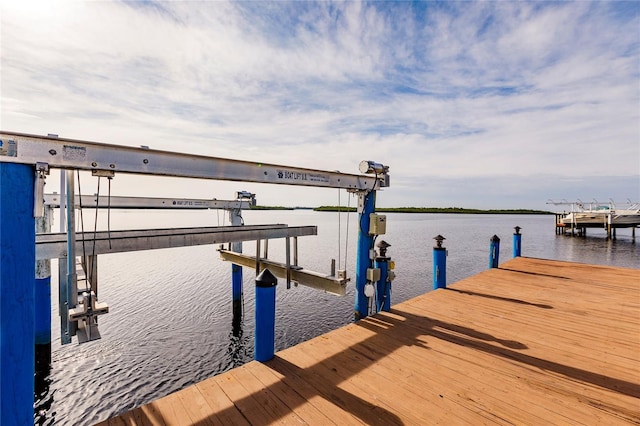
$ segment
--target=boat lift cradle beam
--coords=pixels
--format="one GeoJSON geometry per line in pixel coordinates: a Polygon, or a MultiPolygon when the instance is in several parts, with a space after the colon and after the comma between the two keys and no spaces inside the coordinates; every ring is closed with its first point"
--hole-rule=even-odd
{"type": "Polygon", "coordinates": [[[44,164],[50,168],[69,169],[190,178],[221,180],[317,187],[340,188],[351,190],[373,190],[389,186],[389,174],[372,175],[359,175],[238,160],[180,153],[62,138],[0,131],[0,139],[11,147],[6,154],[0,155],[0,161],[33,165],[44,164]]]}
{"type": "MultiPolygon", "coordinates": [[[[93,232],[86,232],[83,239],[82,233],[76,233],[75,250],[81,254],[84,240],[85,247],[91,247],[91,252],[96,255],[134,251],[202,245],[219,244],[234,242],[263,240],[313,235],[317,235],[317,226],[307,226],[291,227],[281,224],[274,225],[247,225],[241,226],[207,227],[112,231],[98,231],[94,241],[93,232]],[[92,246],[95,240],[95,250],[92,246]]],[[[36,239],[36,260],[67,257],[67,244],[66,233],[53,233],[51,234],[37,234],[36,239]]]]}
{"type": "Polygon", "coordinates": [[[219,252],[222,259],[243,266],[251,268],[256,266],[259,271],[268,268],[271,273],[276,276],[306,286],[339,296],[344,296],[346,293],[346,285],[349,279],[345,277],[331,275],[327,275],[316,272],[305,270],[294,265],[289,265],[264,258],[255,259],[256,257],[239,253],[232,251],[220,249],[219,252]]]}

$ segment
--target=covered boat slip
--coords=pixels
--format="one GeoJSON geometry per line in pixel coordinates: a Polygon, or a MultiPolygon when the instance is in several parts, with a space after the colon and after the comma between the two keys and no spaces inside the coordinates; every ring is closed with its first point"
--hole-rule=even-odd
{"type": "Polygon", "coordinates": [[[101,423],[101,425],[146,425],[313,424],[380,424],[640,424],[640,270],[525,258],[517,258],[443,289],[433,291],[392,307],[391,311],[377,314],[277,353],[273,360],[263,363],[254,361],[101,423]]]}

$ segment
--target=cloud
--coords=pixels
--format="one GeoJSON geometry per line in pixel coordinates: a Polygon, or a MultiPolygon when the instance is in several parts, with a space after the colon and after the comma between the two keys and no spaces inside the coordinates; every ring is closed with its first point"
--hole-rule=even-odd
{"type": "MultiPolygon", "coordinates": [[[[576,178],[584,183],[581,193],[602,190],[596,179],[611,182],[610,193],[628,192],[625,197],[639,198],[640,154],[640,34],[640,6],[634,2],[485,2],[481,3],[387,2],[5,2],[2,6],[2,89],[0,121],[3,129],[84,139],[307,167],[354,172],[360,159],[374,159],[391,166],[392,181],[400,184],[384,191],[395,203],[407,205],[442,205],[453,183],[461,186],[459,204],[471,207],[481,199],[473,196],[473,182],[486,180],[508,188],[517,182],[527,189],[517,202],[498,191],[486,197],[497,206],[543,208],[551,187],[538,180],[538,176],[555,176],[549,180],[576,178]]],[[[274,204],[287,204],[286,190],[271,190],[274,204]]],[[[315,204],[318,197],[301,192],[299,204],[315,204]]]]}

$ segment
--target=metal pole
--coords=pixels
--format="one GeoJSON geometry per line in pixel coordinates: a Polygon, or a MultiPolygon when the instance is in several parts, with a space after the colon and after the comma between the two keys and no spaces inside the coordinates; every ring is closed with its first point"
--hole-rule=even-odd
{"type": "MultiPolygon", "coordinates": [[[[35,174],[33,166],[0,162],[0,378],[0,425],[24,425],[33,424],[34,379],[35,361],[34,335],[35,331],[35,292],[33,288],[35,256],[34,183],[35,174]]],[[[2,139],[0,147],[8,142],[2,139]]]]}
{"type": "Polygon", "coordinates": [[[59,224],[59,232],[66,232],[66,175],[65,170],[60,170],[60,202],[59,219],[60,217],[59,224]]]}
{"type": "Polygon", "coordinates": [[[371,267],[374,237],[369,235],[370,215],[375,209],[375,201],[376,195],[375,191],[365,191],[359,193],[359,199],[358,206],[359,216],[358,247],[356,263],[356,290],[354,308],[354,318],[356,321],[367,316],[369,302],[364,290],[367,280],[366,271],[371,267]]]}
{"type": "Polygon", "coordinates": [[[521,239],[522,235],[520,233],[520,229],[522,229],[521,227],[517,226],[515,227],[514,228],[515,232],[513,235],[513,257],[520,257],[521,255],[521,239]]]}
{"type": "Polygon", "coordinates": [[[495,234],[490,240],[489,266],[489,269],[498,267],[499,256],[500,244],[500,238],[495,234]]]}
{"type": "Polygon", "coordinates": [[[255,340],[254,359],[258,361],[267,361],[273,358],[275,351],[275,313],[276,291],[277,279],[268,269],[264,269],[256,278],[255,282],[256,286],[255,307],[255,340]]]}
{"type": "Polygon", "coordinates": [[[74,170],[66,170],[66,176],[67,185],[66,200],[67,212],[66,216],[67,242],[67,260],[66,265],[67,273],[65,281],[60,283],[60,292],[65,295],[64,303],[60,306],[61,326],[61,340],[62,344],[66,344],[71,343],[71,338],[75,334],[75,323],[69,321],[68,310],[75,307],[77,298],[77,280],[75,250],[76,241],[75,228],[75,179],[74,170]]]}
{"type": "Polygon", "coordinates": [[[433,247],[433,289],[446,288],[446,259],[447,253],[446,248],[442,247],[442,243],[446,238],[440,235],[433,238],[436,240],[436,246],[433,247]]]}
{"type": "MultiPolygon", "coordinates": [[[[45,345],[48,347],[42,350],[50,352],[51,334],[51,261],[48,259],[36,261],[35,270],[35,345],[45,345]]],[[[44,215],[35,221],[36,233],[51,233],[51,217],[53,208],[47,205],[44,210],[44,215]]]]}

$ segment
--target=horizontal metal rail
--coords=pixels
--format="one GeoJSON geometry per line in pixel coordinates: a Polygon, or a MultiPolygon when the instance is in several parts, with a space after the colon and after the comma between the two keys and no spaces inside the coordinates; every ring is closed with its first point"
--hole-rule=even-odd
{"type": "MultiPolygon", "coordinates": [[[[307,270],[297,267],[289,267],[290,279],[302,285],[316,289],[323,290],[334,295],[343,296],[346,294],[346,285],[349,280],[348,278],[340,278],[333,276],[307,270]]],[[[256,267],[256,257],[221,249],[219,251],[222,259],[243,266],[252,268],[256,267]]],[[[282,278],[287,278],[287,268],[286,264],[262,258],[259,261],[259,270],[267,268],[276,276],[282,278]]]]}
{"type": "MultiPolygon", "coordinates": [[[[83,208],[91,209],[96,207],[100,208],[125,209],[178,209],[195,210],[218,209],[250,209],[250,204],[249,200],[216,200],[169,198],[141,197],[107,196],[83,195],[81,199],[77,194],[74,203],[77,209],[81,204],[83,208]]],[[[56,208],[60,207],[60,194],[44,194],[44,205],[56,208]]]]}
{"type": "Polygon", "coordinates": [[[380,176],[358,175],[245,161],[179,153],[61,138],[0,131],[0,162],[10,162],[35,165],[39,163],[47,164],[51,168],[73,169],[97,171],[109,171],[125,173],[236,181],[363,190],[377,189],[388,185],[388,175],[380,176]]]}
{"type": "MultiPolygon", "coordinates": [[[[231,242],[250,241],[312,235],[317,235],[317,226],[288,227],[286,224],[267,225],[209,227],[113,231],[109,232],[101,231],[96,233],[94,250],[94,244],[93,232],[80,233],[76,233],[75,249],[77,254],[82,253],[84,240],[84,246],[89,254],[102,254],[168,248],[227,243],[231,242]]],[[[36,260],[62,258],[67,256],[67,238],[66,233],[36,234],[36,260]]]]}

